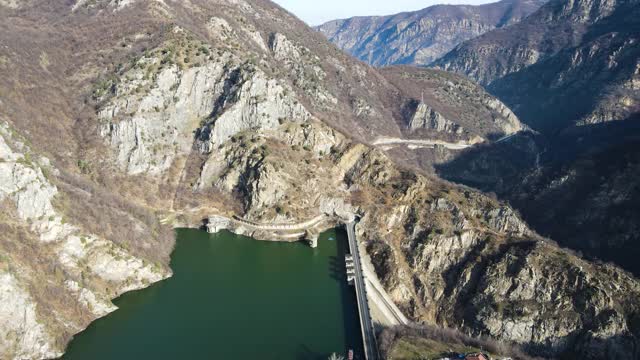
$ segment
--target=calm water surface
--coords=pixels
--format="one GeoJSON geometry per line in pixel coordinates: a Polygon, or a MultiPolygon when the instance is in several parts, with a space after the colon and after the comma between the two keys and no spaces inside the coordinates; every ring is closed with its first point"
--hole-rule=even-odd
{"type": "Polygon", "coordinates": [[[181,229],[177,231],[177,244],[171,264],[175,277],[144,290],[127,294],[114,301],[120,310],[95,322],[72,341],[63,360],[224,359],[279,359],[325,359],[333,352],[344,354],[347,349],[356,349],[356,354],[361,354],[362,346],[354,291],[345,283],[344,256],[347,247],[346,234],[338,229],[322,234],[317,250],[302,244],[260,242],[226,232],[212,235],[196,230],[181,229]]]}

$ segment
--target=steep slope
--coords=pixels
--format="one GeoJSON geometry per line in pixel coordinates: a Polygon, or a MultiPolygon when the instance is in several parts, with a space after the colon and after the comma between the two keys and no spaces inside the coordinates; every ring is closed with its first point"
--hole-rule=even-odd
{"type": "Polygon", "coordinates": [[[433,166],[445,163],[454,159],[465,149],[470,148],[478,144],[488,144],[519,132],[525,128],[509,108],[486,92],[482,87],[463,77],[454,74],[436,70],[406,66],[395,66],[381,69],[380,73],[392,84],[402,91],[389,98],[391,103],[401,105],[395,106],[394,115],[403,135],[402,139],[383,137],[377,139],[374,143],[386,151],[398,162],[430,172],[433,166]]]}
{"type": "Polygon", "coordinates": [[[571,126],[626,119],[638,111],[640,66],[639,45],[640,23],[638,19],[640,8],[636,0],[580,1],[553,0],[523,21],[507,29],[495,30],[461,45],[435,63],[438,67],[466,75],[478,81],[510,106],[529,126],[549,134],[571,126]],[[569,100],[573,106],[565,106],[569,100]]]}
{"type": "Polygon", "coordinates": [[[640,127],[635,119],[629,121],[595,126],[591,129],[581,128],[566,134],[551,142],[534,135],[519,136],[497,145],[491,145],[468,152],[449,164],[439,167],[440,174],[452,180],[468,184],[486,191],[493,191],[519,209],[527,221],[540,232],[558,240],[564,245],[582,252],[589,257],[613,262],[638,275],[640,270],[636,261],[640,251],[637,227],[639,223],[637,203],[638,191],[638,157],[637,144],[640,137],[640,127]]]}
{"type": "Polygon", "coordinates": [[[379,71],[394,85],[403,91],[399,94],[404,98],[394,99],[394,103],[402,104],[402,112],[395,117],[406,121],[401,127],[408,138],[417,139],[423,138],[455,141],[463,139],[469,142],[495,140],[506,135],[510,135],[522,130],[523,126],[509,108],[483,90],[482,87],[463,77],[447,72],[407,66],[386,67],[379,71]]]}
{"type": "MultiPolygon", "coordinates": [[[[208,216],[238,216],[254,222],[296,224],[323,215],[325,227],[337,225],[345,214],[357,213],[363,218],[357,230],[384,285],[411,319],[516,342],[545,355],[576,351],[597,359],[623,348],[629,360],[637,355],[640,282],[615,267],[587,263],[539,238],[509,207],[481,194],[409,171],[379,149],[368,145],[381,137],[407,139],[408,125],[399,115],[405,104],[396,99],[413,100],[430,81],[452,80],[453,94],[466,94],[474,85],[436,72],[420,72],[398,82],[403,73],[381,73],[349,58],[297,19],[269,1],[254,0],[106,1],[32,1],[0,12],[0,96],[2,111],[0,193],[2,197],[0,291],[0,358],[51,358],[60,354],[71,336],[114,309],[109,300],[126,291],[136,289],[169,276],[168,259],[172,244],[159,220],[172,225],[200,226],[208,216]]],[[[479,113],[480,120],[498,118],[484,133],[508,133],[519,124],[505,106],[495,103],[479,113]]],[[[482,93],[466,102],[453,96],[459,109],[469,108],[492,98],[482,93]]],[[[469,131],[479,132],[470,119],[460,117],[469,131]]],[[[435,104],[451,98],[434,91],[435,104]]]]}
{"type": "Polygon", "coordinates": [[[557,239],[561,244],[583,252],[591,257],[614,262],[637,274],[639,269],[631,259],[638,250],[637,242],[638,210],[635,204],[634,144],[640,130],[636,124],[640,107],[640,48],[639,43],[638,1],[559,1],[554,0],[508,31],[497,30],[463,44],[439,61],[440,66],[466,74],[484,83],[491,92],[507,103],[524,122],[542,133],[535,136],[518,137],[507,143],[472,150],[438,170],[444,177],[499,194],[503,198],[508,199],[539,232],[557,239]]]}
{"type": "Polygon", "coordinates": [[[461,5],[435,5],[419,11],[379,17],[358,17],[332,21],[317,27],[330,41],[357,58],[375,66],[385,66],[395,64],[404,64],[427,65],[444,55],[459,44],[496,28],[501,28],[518,22],[539,8],[545,2],[542,0],[503,0],[495,3],[477,6],[461,5]]]}

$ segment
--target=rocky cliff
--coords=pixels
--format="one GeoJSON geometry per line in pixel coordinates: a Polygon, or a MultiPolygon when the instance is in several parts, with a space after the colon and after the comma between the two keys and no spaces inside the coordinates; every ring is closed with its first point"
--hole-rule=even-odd
{"type": "MultiPolygon", "coordinates": [[[[53,167],[48,159],[35,154],[32,149],[13,133],[9,123],[0,124],[0,183],[1,223],[3,238],[0,242],[0,300],[0,319],[0,353],[3,358],[29,359],[54,358],[61,355],[67,342],[73,334],[84,329],[90,321],[116,310],[110,300],[125,292],[145,287],[170,275],[170,270],[163,264],[167,259],[158,259],[159,263],[153,263],[154,258],[127,247],[138,236],[145,237],[144,241],[160,242],[148,238],[149,225],[136,219],[129,220],[136,228],[128,241],[111,241],[83,226],[81,221],[69,217],[66,206],[75,206],[58,188],[53,182],[63,181],[63,175],[53,167]]],[[[92,196],[91,192],[71,185],[69,191],[85,191],[81,196],[92,196]]],[[[85,206],[91,206],[90,200],[85,206]]]]}
{"type": "Polygon", "coordinates": [[[513,112],[501,102],[489,94],[480,86],[464,77],[442,71],[405,66],[394,66],[379,70],[392,84],[403,90],[402,97],[393,101],[402,104],[401,112],[396,117],[405,122],[401,128],[409,139],[439,139],[452,141],[463,140],[470,142],[475,138],[479,141],[490,141],[519,132],[525,128],[513,112]]]}
{"type": "Polygon", "coordinates": [[[60,355],[71,335],[81,331],[90,321],[113,310],[109,299],[169,276],[168,259],[172,244],[159,220],[169,224],[198,226],[210,215],[240,216],[251,221],[292,224],[310,220],[321,214],[340,215],[346,208],[363,216],[358,231],[388,292],[412,320],[455,328],[522,344],[539,353],[554,355],[579,350],[595,358],[617,354],[616,349],[637,349],[639,281],[616,268],[586,262],[541,239],[507,206],[480,193],[425,176],[397,164],[402,160],[368,144],[381,137],[427,141],[412,132],[412,123],[439,133],[435,112],[475,134],[511,133],[521,125],[507,108],[483,92],[466,100],[454,94],[473,93],[473,84],[432,71],[398,80],[396,74],[381,73],[346,56],[294,17],[269,1],[195,0],[179,2],[139,1],[34,1],[0,14],[0,38],[7,46],[0,49],[0,98],[3,106],[0,181],[3,236],[0,247],[4,268],[0,268],[0,296],[8,306],[0,307],[1,357],[6,358],[48,358],[60,355]],[[396,99],[415,99],[427,82],[451,81],[445,92],[433,91],[434,103],[421,100],[407,123],[405,104],[396,99]],[[473,116],[457,117],[436,104],[449,99],[464,109],[484,104],[477,121],[490,123],[474,127],[473,116]]]}
{"type": "Polygon", "coordinates": [[[494,29],[511,25],[521,20],[539,8],[545,2],[540,0],[504,0],[499,2],[477,6],[461,5],[435,5],[419,11],[402,13],[388,16],[360,17],[332,21],[317,27],[331,42],[359,59],[375,66],[385,66],[395,64],[404,64],[427,65],[444,55],[459,44],[494,29]]]}
{"type": "MultiPolygon", "coordinates": [[[[612,357],[617,353],[626,353],[629,344],[635,343],[634,324],[622,338],[609,333],[610,316],[603,312],[596,315],[582,307],[586,304],[591,309],[619,308],[607,300],[596,306],[592,286],[609,278],[610,270],[622,276],[629,287],[620,292],[621,297],[638,291],[635,279],[611,266],[595,265],[578,258],[533,235],[509,208],[494,208],[486,198],[477,198],[473,192],[444,190],[444,193],[417,190],[421,186],[416,185],[405,193],[396,193],[401,198],[393,202],[395,206],[366,213],[360,228],[361,237],[368,239],[367,247],[377,271],[395,302],[413,319],[457,328],[465,332],[510,340],[523,345],[538,355],[550,356],[561,354],[583,355],[588,358],[612,357]],[[583,287],[587,278],[590,285],[583,287]]],[[[615,294],[614,289],[600,289],[605,294],[615,294]]],[[[637,311],[631,300],[630,314],[637,311]]],[[[632,352],[626,356],[631,359],[638,354],[632,352]]],[[[626,321],[618,325],[625,326],[633,324],[626,321]]],[[[356,173],[361,178],[368,178],[362,173],[356,173]]]]}

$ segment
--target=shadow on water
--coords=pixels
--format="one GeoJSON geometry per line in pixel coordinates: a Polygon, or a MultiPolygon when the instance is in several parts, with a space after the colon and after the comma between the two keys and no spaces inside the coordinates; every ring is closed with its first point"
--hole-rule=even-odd
{"type": "Polygon", "coordinates": [[[338,272],[334,274],[340,283],[341,289],[341,301],[343,308],[343,316],[345,331],[346,334],[352,334],[347,339],[347,349],[345,349],[345,354],[350,350],[354,350],[355,359],[364,359],[364,346],[362,340],[360,322],[358,313],[356,293],[354,288],[348,284],[346,274],[346,266],[345,257],[348,253],[348,242],[346,230],[342,228],[336,229],[337,253],[335,259],[338,272]]]}
{"type": "Polygon", "coordinates": [[[298,360],[327,360],[331,354],[320,354],[311,350],[308,346],[303,344],[299,346],[298,352],[295,359],[298,360]]]}
{"type": "Polygon", "coordinates": [[[329,276],[336,281],[346,281],[346,272],[344,259],[339,259],[341,258],[337,256],[333,256],[329,258],[329,276]]]}

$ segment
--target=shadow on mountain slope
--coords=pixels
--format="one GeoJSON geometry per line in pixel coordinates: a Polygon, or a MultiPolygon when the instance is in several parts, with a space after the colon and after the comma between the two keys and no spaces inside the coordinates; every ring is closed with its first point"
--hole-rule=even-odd
{"type": "Polygon", "coordinates": [[[438,174],[446,179],[491,192],[508,201],[521,212],[525,219],[536,231],[557,241],[562,245],[583,252],[587,257],[614,262],[637,275],[640,274],[640,266],[636,261],[640,256],[639,237],[640,217],[640,186],[636,180],[640,175],[640,123],[635,119],[613,123],[574,128],[550,139],[527,131],[505,142],[476,147],[465,152],[454,160],[436,167],[438,174]]]}

